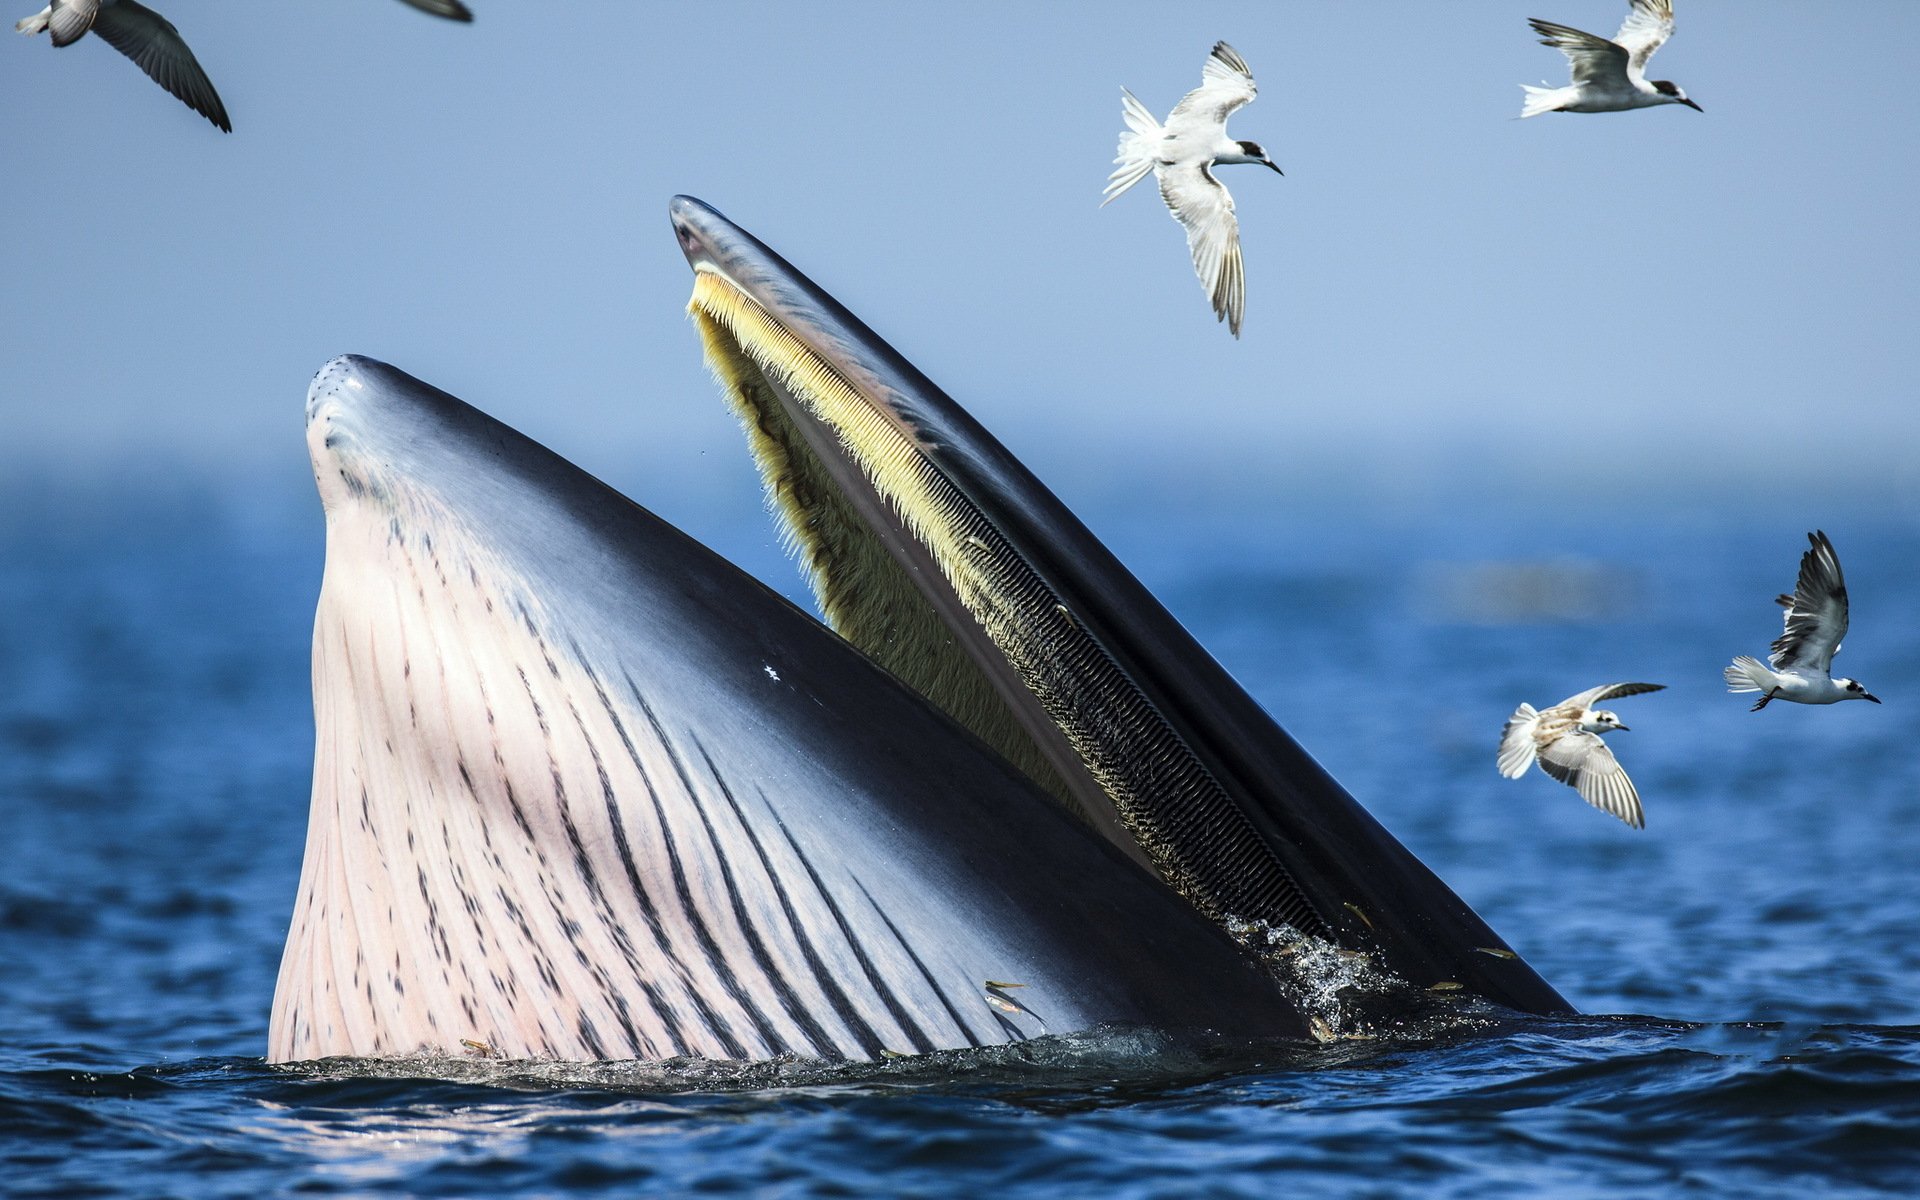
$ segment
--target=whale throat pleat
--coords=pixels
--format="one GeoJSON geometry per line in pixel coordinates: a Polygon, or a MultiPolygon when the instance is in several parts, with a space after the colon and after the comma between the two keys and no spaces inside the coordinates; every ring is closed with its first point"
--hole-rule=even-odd
{"type": "Polygon", "coordinates": [[[694,731],[673,729],[635,679],[597,669],[527,583],[427,495],[363,481],[329,506],[328,558],[314,635],[316,758],[308,848],[271,1022],[269,1059],[288,1062],[342,1054],[437,1054],[590,1060],[673,1057],[760,1058],[788,1054],[844,1059],[993,1041],[990,1010],[955,1004],[947,964],[929,968],[865,899],[846,864],[813,862],[787,835],[753,781],[729,780],[694,731]]]}

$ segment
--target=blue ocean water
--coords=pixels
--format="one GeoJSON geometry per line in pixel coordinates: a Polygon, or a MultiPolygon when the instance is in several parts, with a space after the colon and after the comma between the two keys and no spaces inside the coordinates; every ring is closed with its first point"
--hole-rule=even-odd
{"type": "MultiPolygon", "coordinates": [[[[179,489],[10,493],[0,524],[0,1192],[21,1196],[497,1195],[750,1193],[760,1195],[1831,1195],[1920,1192],[1920,762],[1910,735],[1920,694],[1920,523],[1872,513],[1828,522],[1849,574],[1857,626],[1841,661],[1887,703],[1750,712],[1718,682],[1728,655],[1761,652],[1779,624],[1770,597],[1790,584],[1806,526],[1772,518],[1680,519],[1660,511],[1555,536],[1450,514],[1334,521],[1092,522],[1162,597],[1310,750],[1588,1016],[1554,1021],[1493,1018],[1437,1035],[1312,1045],[1166,1045],[1145,1031],[1121,1031],[847,1070],[796,1064],[608,1070],[264,1066],[266,1018],[300,860],[311,757],[307,641],[323,551],[317,506],[179,489]],[[1612,738],[1647,802],[1648,830],[1629,830],[1540,775],[1509,783],[1492,770],[1494,736],[1516,702],[1550,703],[1594,683],[1632,678],[1671,686],[1616,706],[1632,731],[1612,738]]],[[[722,549],[769,557],[761,532],[722,549]]]]}

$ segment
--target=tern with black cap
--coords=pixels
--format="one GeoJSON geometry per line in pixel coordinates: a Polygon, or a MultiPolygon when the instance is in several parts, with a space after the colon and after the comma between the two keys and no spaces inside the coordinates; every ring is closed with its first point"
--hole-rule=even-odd
{"type": "Polygon", "coordinates": [[[1227,138],[1224,125],[1231,114],[1258,94],[1248,65],[1230,45],[1217,41],[1203,69],[1203,84],[1183,97],[1162,126],[1131,92],[1123,88],[1123,115],[1130,129],[1120,135],[1116,168],[1109,177],[1103,207],[1152,172],[1158,180],[1163,201],[1186,231],[1194,266],[1210,297],[1216,318],[1227,322],[1236,339],[1241,331],[1245,288],[1238,222],[1232,197],[1211,172],[1217,164],[1258,163],[1284,174],[1258,143],[1227,138]]]}
{"type": "Polygon", "coordinates": [[[1723,673],[1731,693],[1763,692],[1751,711],[1759,711],[1775,698],[1805,704],[1830,704],[1855,698],[1881,703],[1855,679],[1831,677],[1831,664],[1849,627],[1849,603],[1843,575],[1832,543],[1822,530],[1809,533],[1810,549],[1803,554],[1794,593],[1778,595],[1776,602],[1785,609],[1783,634],[1772,643],[1768,666],[1749,656],[1737,656],[1723,673]]]}
{"type": "Polygon", "coordinates": [[[1703,111],[1679,86],[1668,80],[1647,80],[1644,71],[1652,55],[1673,35],[1674,21],[1671,0],[1632,0],[1629,14],[1612,40],[1548,21],[1531,18],[1530,23],[1545,44],[1560,50],[1570,60],[1572,80],[1567,87],[1555,88],[1521,85],[1526,94],[1521,117],[1529,117],[1548,112],[1613,112],[1675,103],[1703,111]]]}

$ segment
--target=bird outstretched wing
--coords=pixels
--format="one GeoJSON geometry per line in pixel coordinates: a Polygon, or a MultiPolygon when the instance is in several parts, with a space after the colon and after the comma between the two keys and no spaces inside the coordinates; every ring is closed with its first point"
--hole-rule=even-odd
{"type": "Polygon", "coordinates": [[[1613,42],[1628,54],[1628,72],[1631,77],[1642,78],[1647,61],[1673,34],[1674,22],[1671,0],[1632,0],[1630,10],[1613,42]]]}
{"type": "Polygon", "coordinates": [[[471,22],[473,18],[471,11],[459,0],[403,0],[403,2],[430,14],[461,22],[471,22]]]}
{"type": "Polygon", "coordinates": [[[1570,697],[1549,711],[1574,716],[1596,704],[1613,699],[1664,690],[1665,685],[1637,682],[1600,685],[1570,697]]]}
{"type": "Polygon", "coordinates": [[[1560,50],[1570,60],[1572,83],[1580,85],[1597,84],[1604,87],[1618,87],[1626,80],[1630,60],[1628,50],[1614,42],[1570,27],[1538,19],[1530,19],[1529,24],[1541,37],[1542,43],[1560,50]]]}
{"type": "Polygon", "coordinates": [[[1832,659],[1839,651],[1849,625],[1849,602],[1842,572],[1834,547],[1822,530],[1809,533],[1810,549],[1802,556],[1795,592],[1776,599],[1785,609],[1783,635],[1773,642],[1768,660],[1775,669],[1808,668],[1829,672],[1832,659]]]}
{"type": "Polygon", "coordinates": [[[1224,41],[1216,42],[1203,69],[1203,81],[1200,87],[1188,93],[1173,109],[1165,124],[1167,132],[1174,135],[1210,126],[1222,127],[1230,114],[1254,99],[1257,91],[1250,69],[1237,52],[1224,41]]]}
{"type": "Polygon", "coordinates": [[[1216,318],[1227,322],[1233,335],[1239,338],[1244,307],[1244,272],[1237,218],[1231,197],[1203,163],[1161,167],[1158,174],[1162,197],[1175,219],[1185,228],[1194,267],[1209,296],[1216,318]]]}
{"type": "Polygon", "coordinates": [[[231,123],[212,83],[172,24],[158,14],[132,0],[122,0],[100,8],[92,23],[92,31],[131,60],[160,85],[224,131],[231,132],[231,123]]]}
{"type": "Polygon", "coordinates": [[[1597,735],[1577,730],[1568,733],[1538,748],[1538,761],[1542,769],[1552,777],[1575,788],[1586,802],[1617,817],[1636,829],[1644,827],[1643,811],[1637,791],[1605,742],[1597,735]]]}

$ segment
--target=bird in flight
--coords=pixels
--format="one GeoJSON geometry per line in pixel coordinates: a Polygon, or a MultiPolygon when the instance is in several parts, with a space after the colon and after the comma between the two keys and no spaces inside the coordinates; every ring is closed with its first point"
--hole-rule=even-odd
{"type": "Polygon", "coordinates": [[[1664,685],[1645,683],[1615,683],[1593,687],[1541,712],[1522,702],[1506,723],[1498,750],[1497,767],[1506,778],[1519,779],[1535,761],[1547,775],[1576,789],[1586,803],[1610,813],[1637,830],[1644,827],[1643,809],[1636,789],[1600,735],[1615,730],[1627,730],[1615,713],[1592,706],[1608,700],[1662,690],[1664,685]]]}
{"type": "Polygon", "coordinates": [[[1830,704],[1853,698],[1881,702],[1854,679],[1830,677],[1831,664],[1849,627],[1849,604],[1842,571],[1832,544],[1823,531],[1808,533],[1811,548],[1803,554],[1794,593],[1777,596],[1777,601],[1784,609],[1784,633],[1772,643],[1768,666],[1749,656],[1737,656],[1723,673],[1731,693],[1763,692],[1750,711],[1759,711],[1775,698],[1805,704],[1830,704]]]}
{"type": "Polygon", "coordinates": [[[1284,174],[1258,143],[1229,139],[1225,132],[1226,119],[1258,94],[1249,66],[1229,44],[1216,42],[1204,67],[1202,86],[1186,94],[1162,125],[1129,90],[1123,88],[1123,115],[1129,129],[1120,135],[1116,165],[1103,192],[1102,208],[1151,172],[1156,176],[1163,199],[1174,218],[1185,228],[1192,260],[1218,320],[1226,320],[1234,337],[1240,337],[1245,287],[1239,228],[1232,197],[1213,175],[1212,166],[1256,162],[1284,174]]]}
{"type": "Polygon", "coordinates": [[[1631,0],[1630,11],[1613,41],[1543,19],[1529,20],[1545,45],[1561,50],[1571,62],[1571,84],[1560,88],[1522,86],[1526,94],[1521,117],[1529,117],[1548,112],[1611,112],[1668,104],[1682,104],[1699,111],[1704,111],[1671,81],[1645,79],[1647,61],[1672,36],[1674,24],[1671,0],[1631,0]]]}
{"type": "Polygon", "coordinates": [[[222,130],[231,133],[229,117],[211,82],[173,25],[160,15],[133,0],[53,0],[47,8],[16,23],[16,31],[29,36],[48,31],[56,49],[70,45],[91,31],[130,59],[157,83],[222,130]]]}
{"type": "MultiPolygon", "coordinates": [[[[230,119],[212,83],[172,23],[134,0],[53,0],[45,9],[16,23],[16,32],[30,36],[49,31],[55,48],[67,47],[92,32],[135,62],[153,80],[222,130],[231,133],[230,119]]],[[[419,10],[455,21],[472,22],[472,13],[461,0],[402,0],[419,10]]]]}

